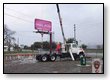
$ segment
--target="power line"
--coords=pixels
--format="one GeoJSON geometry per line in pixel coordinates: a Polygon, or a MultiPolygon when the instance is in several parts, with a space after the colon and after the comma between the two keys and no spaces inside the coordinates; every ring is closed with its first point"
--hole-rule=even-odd
{"type": "Polygon", "coordinates": [[[5,9],[11,10],[11,11],[24,15],[22,16],[26,16],[32,18],[32,16],[26,14],[13,9],[5,7],[5,9]]]}
{"type": "Polygon", "coordinates": [[[5,15],[16,18],[27,22],[32,23],[34,22],[27,20],[26,20],[22,18],[20,18],[16,16],[11,15],[7,13],[4,13],[5,15]]]}
{"type": "Polygon", "coordinates": [[[33,31],[16,31],[19,32],[32,32],[33,34],[33,31]]]}

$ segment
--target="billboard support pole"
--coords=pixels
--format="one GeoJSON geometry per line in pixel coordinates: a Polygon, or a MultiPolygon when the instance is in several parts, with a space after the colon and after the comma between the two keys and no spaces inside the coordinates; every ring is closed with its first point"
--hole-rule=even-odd
{"type": "Polygon", "coordinates": [[[41,49],[42,48],[43,50],[43,33],[41,33],[42,41],[41,49]]]}
{"type": "Polygon", "coordinates": [[[50,50],[50,55],[52,51],[52,31],[51,33],[52,27],[52,22],[50,21],[38,19],[35,19],[35,29],[39,31],[35,31],[35,33],[40,33],[42,37],[42,43],[41,47],[43,50],[43,34],[49,34],[50,38],[50,44],[49,48],[50,50]]]}
{"type": "Polygon", "coordinates": [[[50,55],[52,52],[52,32],[50,32],[50,55]]]}
{"type": "MultiPolygon", "coordinates": [[[[50,46],[49,47],[50,51],[49,51],[51,55],[52,51],[52,32],[48,32],[38,31],[32,31],[36,33],[40,33],[42,37],[42,44],[43,42],[43,34],[49,34],[50,38],[50,46]]],[[[42,47],[43,49],[43,44],[42,47]]]]}

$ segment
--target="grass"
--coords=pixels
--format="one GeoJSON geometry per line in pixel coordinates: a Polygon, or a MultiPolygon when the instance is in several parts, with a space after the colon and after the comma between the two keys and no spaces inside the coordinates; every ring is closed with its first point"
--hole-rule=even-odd
{"type": "MultiPolygon", "coordinates": [[[[103,53],[103,49],[85,49],[85,53],[103,53]]],[[[31,51],[9,51],[11,52],[7,51],[9,52],[4,52],[4,54],[10,54],[23,53],[36,53],[34,50],[34,52],[30,50],[31,51]]]]}
{"type": "Polygon", "coordinates": [[[103,49],[87,49],[86,48],[85,53],[103,53],[103,49]]]}

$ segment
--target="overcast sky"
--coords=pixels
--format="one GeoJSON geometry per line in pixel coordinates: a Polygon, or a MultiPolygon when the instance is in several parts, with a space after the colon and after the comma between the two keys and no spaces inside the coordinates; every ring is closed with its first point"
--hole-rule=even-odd
{"type": "MultiPolygon", "coordinates": [[[[54,41],[59,41],[63,42],[63,38],[61,32],[60,23],[59,25],[59,20],[57,12],[56,5],[54,4],[5,4],[4,7],[4,24],[6,24],[10,30],[16,31],[15,38],[18,39],[19,37],[19,43],[22,44],[26,45],[30,45],[34,42],[37,41],[41,41],[41,36],[42,35],[38,34],[32,32],[35,31],[34,26],[34,19],[36,18],[46,20],[48,20],[52,22],[52,31],[54,32],[54,36],[53,37],[54,41]]],[[[76,37],[79,42],[79,39],[82,43],[89,44],[94,44],[92,45],[99,44],[103,44],[103,5],[101,4],[59,4],[61,16],[62,17],[64,33],[66,38],[74,37],[73,36],[74,24],[76,24],[76,37]]],[[[49,40],[49,36],[45,34],[43,39],[44,41],[49,40]]]]}

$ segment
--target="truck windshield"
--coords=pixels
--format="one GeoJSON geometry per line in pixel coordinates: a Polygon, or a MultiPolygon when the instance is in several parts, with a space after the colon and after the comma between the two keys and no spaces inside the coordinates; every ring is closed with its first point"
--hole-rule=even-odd
{"type": "Polygon", "coordinates": [[[76,48],[78,46],[75,44],[73,44],[72,47],[76,48]]]}

